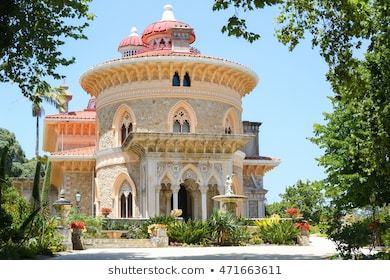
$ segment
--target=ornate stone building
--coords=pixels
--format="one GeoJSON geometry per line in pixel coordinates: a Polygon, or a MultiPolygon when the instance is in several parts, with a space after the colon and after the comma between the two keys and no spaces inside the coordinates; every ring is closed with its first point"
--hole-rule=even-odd
{"type": "Polygon", "coordinates": [[[248,200],[239,205],[237,214],[247,217],[260,217],[264,215],[264,202],[266,191],[263,187],[263,175],[279,164],[279,160],[259,156],[258,137],[260,122],[241,122],[242,108],[242,98],[253,90],[258,80],[256,74],[244,66],[227,60],[204,55],[190,45],[196,40],[192,26],[175,19],[171,5],[165,5],[162,20],[150,24],[139,37],[135,28],[131,29],[131,34],[120,42],[118,50],[121,54],[121,58],[105,62],[93,67],[82,75],[80,81],[84,90],[92,96],[87,108],[83,111],[50,115],[45,118],[44,150],[48,152],[53,163],[52,183],[58,190],[64,188],[68,199],[74,201],[75,192],[81,192],[81,210],[86,213],[100,215],[102,208],[112,208],[111,218],[135,218],[169,214],[172,209],[181,208],[185,218],[206,219],[218,205],[212,200],[213,196],[224,193],[224,178],[233,173],[233,191],[248,196],[248,200]]]}

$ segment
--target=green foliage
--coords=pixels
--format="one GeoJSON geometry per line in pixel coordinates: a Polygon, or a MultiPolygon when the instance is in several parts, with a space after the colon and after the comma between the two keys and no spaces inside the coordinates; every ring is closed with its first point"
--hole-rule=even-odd
{"type": "Polygon", "coordinates": [[[390,250],[390,228],[388,229],[387,229],[382,237],[384,245],[385,245],[388,250],[390,250]]]}
{"type": "Polygon", "coordinates": [[[299,230],[296,228],[291,220],[280,220],[279,222],[275,222],[268,225],[264,227],[259,227],[259,233],[260,237],[265,243],[276,244],[287,244],[285,245],[295,244],[299,235],[299,230]]]}
{"type": "Polygon", "coordinates": [[[17,141],[15,135],[6,129],[0,128],[0,150],[4,152],[5,159],[3,167],[4,172],[4,176],[7,175],[11,177],[17,177],[21,175],[23,169],[22,165],[26,162],[26,158],[24,153],[20,145],[17,141]],[[7,151],[3,150],[7,147],[7,151]]]}
{"type": "Polygon", "coordinates": [[[208,240],[210,236],[210,232],[209,227],[207,223],[202,221],[195,221],[189,220],[186,222],[177,222],[169,226],[168,233],[171,242],[175,242],[185,244],[204,244],[208,243],[208,240]]]}
{"type": "Polygon", "coordinates": [[[247,31],[247,27],[246,20],[237,16],[237,11],[241,10],[244,12],[251,11],[255,9],[263,8],[266,6],[271,6],[281,2],[281,0],[257,0],[251,1],[229,0],[215,0],[213,6],[213,11],[225,10],[232,6],[234,7],[234,15],[229,18],[227,24],[221,28],[222,33],[228,33],[228,36],[242,37],[251,43],[259,39],[260,39],[260,35],[253,32],[247,31]]]}
{"type": "MultiPolygon", "coordinates": [[[[96,237],[100,235],[103,227],[103,222],[101,218],[99,217],[94,217],[86,215],[82,213],[78,213],[77,208],[72,207],[70,213],[68,217],[68,221],[69,225],[72,221],[80,221],[84,223],[86,228],[86,232],[84,233],[87,238],[92,237],[96,237]]],[[[114,228],[110,228],[110,230],[114,230],[114,228]]]]}
{"type": "Polygon", "coordinates": [[[147,227],[145,223],[137,225],[133,224],[128,225],[127,229],[126,238],[131,239],[147,239],[149,236],[147,229],[147,227]]]}
{"type": "Polygon", "coordinates": [[[371,233],[368,228],[369,220],[367,219],[361,219],[350,223],[344,223],[339,220],[335,220],[331,226],[329,230],[329,236],[336,244],[341,257],[347,259],[357,258],[361,253],[360,248],[371,245],[372,243],[371,233]]]}
{"type": "Polygon", "coordinates": [[[22,91],[23,95],[32,99],[33,93],[37,88],[48,89],[49,85],[42,79],[45,77],[51,77],[58,80],[64,77],[57,73],[57,67],[70,65],[74,62],[75,58],[64,58],[59,48],[65,43],[64,38],[81,39],[87,39],[83,32],[88,25],[87,21],[77,25],[77,20],[86,21],[92,20],[93,16],[89,12],[89,4],[92,0],[62,1],[51,0],[41,1],[2,0],[0,4],[0,34],[2,34],[2,39],[0,43],[0,82],[11,82],[17,84],[22,91]]]}
{"type": "Polygon", "coordinates": [[[285,214],[285,212],[288,207],[288,205],[283,201],[278,201],[280,202],[275,202],[266,205],[266,216],[271,216],[277,214],[275,215],[284,216],[285,214]]]}
{"type": "Polygon", "coordinates": [[[216,244],[221,246],[228,245],[240,245],[244,243],[249,241],[250,237],[247,227],[243,225],[241,221],[228,212],[222,212],[215,209],[212,214],[208,220],[209,228],[211,232],[211,240],[216,244]]]}
{"type": "Polygon", "coordinates": [[[321,218],[324,214],[325,208],[325,200],[323,192],[323,182],[321,181],[310,182],[308,181],[304,182],[300,180],[296,183],[297,184],[287,187],[284,193],[280,195],[283,203],[289,207],[296,207],[303,216],[305,220],[307,220],[311,223],[316,224],[320,222],[321,218]]]}
{"type": "Polygon", "coordinates": [[[156,216],[151,218],[147,221],[147,225],[156,224],[164,224],[169,226],[170,225],[175,223],[176,222],[176,218],[172,216],[156,216]]]}
{"type": "Polygon", "coordinates": [[[44,178],[41,195],[41,200],[44,214],[46,215],[44,216],[49,216],[50,214],[50,210],[51,206],[49,204],[49,191],[50,187],[51,169],[51,161],[49,161],[46,166],[45,176],[44,178]]]}

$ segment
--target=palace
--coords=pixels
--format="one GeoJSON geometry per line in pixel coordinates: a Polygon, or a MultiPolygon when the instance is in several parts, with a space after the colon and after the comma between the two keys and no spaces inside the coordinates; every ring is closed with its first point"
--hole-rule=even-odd
{"type": "MultiPolygon", "coordinates": [[[[81,193],[80,210],[88,215],[101,215],[101,208],[112,208],[110,218],[144,218],[169,214],[172,209],[182,209],[184,218],[206,219],[218,205],[211,197],[225,193],[225,176],[233,174],[233,190],[235,194],[245,195],[249,198],[238,205],[237,215],[253,218],[264,216],[264,202],[267,191],[263,186],[263,176],[280,163],[280,160],[259,155],[259,122],[242,121],[242,98],[253,90],[258,80],[256,74],[244,66],[227,60],[204,55],[191,46],[196,37],[194,30],[189,24],[176,20],[171,5],[166,5],[161,19],[145,28],[140,37],[134,27],[130,35],[121,41],[118,48],[121,58],[108,61],[93,67],[82,75],[80,81],[82,87],[91,97],[87,108],[81,111],[60,113],[46,116],[44,127],[44,148],[52,162],[52,186],[57,192],[64,190],[66,198],[75,203],[75,193],[81,193]]],[[[67,103],[73,97],[68,94],[67,103]]]]}

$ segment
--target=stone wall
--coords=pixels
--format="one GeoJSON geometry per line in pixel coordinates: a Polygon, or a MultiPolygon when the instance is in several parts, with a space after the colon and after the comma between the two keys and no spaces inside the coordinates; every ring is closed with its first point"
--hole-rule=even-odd
{"type": "Polygon", "coordinates": [[[75,200],[75,196],[78,191],[81,194],[80,211],[88,215],[93,215],[93,189],[92,172],[65,172],[64,175],[64,182],[65,198],[72,202],[72,206],[76,207],[77,205],[75,200]]]}
{"type": "Polygon", "coordinates": [[[182,99],[178,98],[153,99],[147,98],[127,101],[105,106],[98,111],[98,116],[100,128],[99,145],[100,150],[107,148],[114,147],[114,143],[112,127],[114,115],[121,104],[126,104],[133,110],[136,120],[136,131],[162,132],[169,132],[168,121],[168,113],[173,106],[178,102],[182,100],[191,105],[196,115],[197,120],[196,133],[224,133],[223,120],[226,112],[231,106],[225,103],[208,100],[182,99]]]}
{"type": "MultiPolygon", "coordinates": [[[[134,182],[137,194],[136,200],[136,204],[139,205],[140,197],[140,173],[139,162],[134,163],[118,164],[116,165],[108,166],[98,169],[96,174],[97,178],[100,195],[100,207],[111,208],[115,211],[116,206],[113,198],[118,194],[114,192],[114,186],[117,179],[120,174],[128,174],[133,181],[134,182]]],[[[111,215],[115,216],[114,214],[111,215]]]]}

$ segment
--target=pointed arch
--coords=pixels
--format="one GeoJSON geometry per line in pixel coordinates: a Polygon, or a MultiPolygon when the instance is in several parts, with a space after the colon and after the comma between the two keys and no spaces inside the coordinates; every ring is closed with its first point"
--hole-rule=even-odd
{"type": "Polygon", "coordinates": [[[215,171],[213,171],[208,177],[206,182],[207,182],[208,185],[211,181],[212,183],[213,178],[215,180],[218,186],[224,185],[223,184],[221,179],[215,171]]]}
{"type": "Polygon", "coordinates": [[[137,206],[137,193],[136,186],[129,174],[122,172],[116,178],[113,185],[112,190],[112,198],[114,202],[113,211],[114,217],[121,218],[121,212],[123,212],[121,208],[122,204],[124,201],[122,195],[123,193],[122,188],[125,186],[130,188],[128,193],[125,194],[126,200],[129,196],[132,202],[127,204],[129,205],[131,204],[131,211],[127,211],[131,213],[132,217],[137,216],[138,211],[137,206]]]}
{"type": "Polygon", "coordinates": [[[126,138],[130,132],[134,131],[136,126],[136,120],[135,115],[131,108],[127,105],[125,104],[121,104],[116,111],[113,120],[112,127],[114,135],[114,142],[117,146],[121,146],[123,142],[126,138]]]}
{"type": "Polygon", "coordinates": [[[241,132],[240,120],[237,112],[235,108],[231,107],[225,113],[223,120],[222,126],[225,134],[240,134],[241,132]]]}
{"type": "Polygon", "coordinates": [[[158,180],[160,186],[163,182],[163,180],[165,177],[168,178],[171,184],[174,184],[176,181],[170,171],[165,171],[162,175],[158,180]]]}
{"type": "Polygon", "coordinates": [[[199,170],[195,165],[191,164],[187,164],[180,172],[179,176],[179,180],[184,181],[184,179],[189,179],[189,178],[183,178],[183,176],[188,175],[187,171],[192,171],[195,176],[196,174],[196,178],[190,178],[192,179],[194,179],[196,183],[198,183],[201,185],[203,185],[203,179],[201,174],[199,170]]]}
{"type": "Polygon", "coordinates": [[[188,122],[190,133],[195,133],[197,124],[197,120],[195,112],[191,105],[187,102],[183,100],[177,102],[170,110],[168,113],[168,119],[167,117],[168,127],[168,131],[170,132],[174,132],[173,127],[175,122],[174,118],[177,113],[181,110],[182,110],[186,113],[187,113],[189,119],[188,122]]]}

